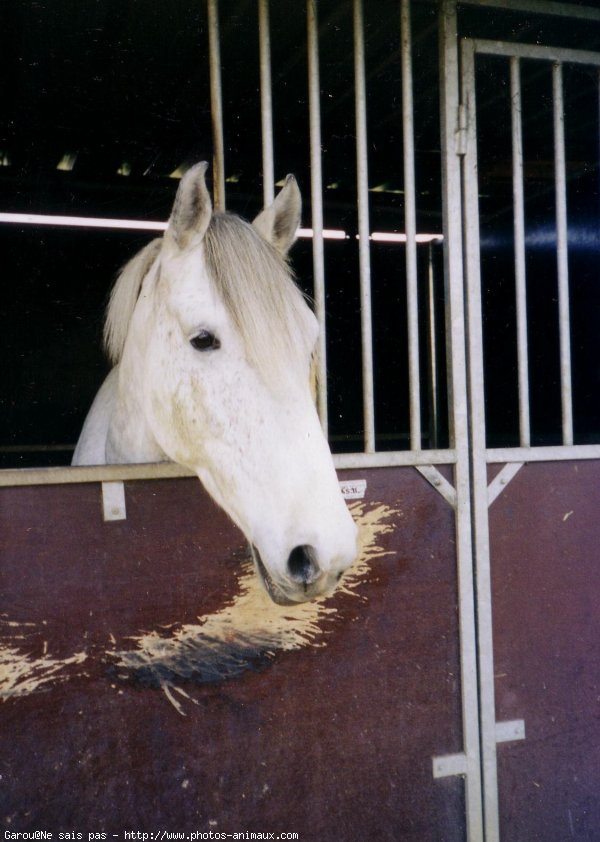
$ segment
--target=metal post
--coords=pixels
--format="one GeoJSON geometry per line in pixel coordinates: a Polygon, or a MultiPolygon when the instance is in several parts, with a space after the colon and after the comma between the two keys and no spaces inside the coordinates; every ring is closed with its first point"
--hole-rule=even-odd
{"type": "Polygon", "coordinates": [[[562,436],[564,445],[573,445],[572,395],[569,296],[568,250],[567,209],[564,129],[564,117],[562,71],[562,63],[556,62],[553,66],[553,106],[554,128],[555,180],[558,289],[559,317],[561,396],[562,412],[562,436]]]}
{"type": "Polygon", "coordinates": [[[359,255],[361,302],[362,369],[363,389],[363,408],[365,453],[375,452],[374,394],[373,373],[372,325],[371,294],[371,277],[369,231],[368,161],[365,65],[364,46],[364,25],[362,0],[353,0],[355,96],[358,205],[359,255]]]}
{"type": "Polygon", "coordinates": [[[274,199],[274,162],[273,139],[272,90],[269,9],[269,0],[258,0],[259,48],[261,112],[262,144],[263,190],[263,199],[265,208],[271,205],[274,199]]]}
{"type": "Polygon", "coordinates": [[[317,0],[310,0],[307,4],[307,34],[310,150],[311,178],[311,212],[313,235],[312,244],[314,297],[316,314],[320,327],[317,357],[317,401],[322,427],[326,436],[328,432],[327,379],[326,322],[326,306],[323,227],[323,214],[320,103],[320,81],[318,35],[318,17],[317,0]]]}
{"type": "Polygon", "coordinates": [[[499,842],[499,819],[497,773],[495,692],[490,553],[489,538],[483,350],[480,260],[480,248],[475,91],[475,56],[473,42],[463,41],[462,58],[462,103],[467,119],[466,153],[464,160],[464,230],[466,282],[469,399],[471,444],[471,484],[474,552],[476,577],[477,613],[477,642],[484,825],[486,842],[499,842]]]}
{"type": "Polygon", "coordinates": [[[407,295],[408,330],[409,386],[410,420],[410,445],[413,450],[421,449],[421,413],[418,316],[417,254],[416,243],[416,202],[414,146],[414,124],[410,0],[401,0],[401,36],[403,141],[404,153],[404,181],[407,295]]]}
{"type": "Polygon", "coordinates": [[[530,427],[527,318],[525,245],[523,148],[522,140],[520,61],[518,57],[510,57],[511,85],[511,114],[512,136],[514,229],[515,273],[516,297],[519,407],[520,446],[525,447],[530,446],[530,427]]]}
{"type": "Polygon", "coordinates": [[[213,143],[213,188],[215,209],[221,211],[225,210],[225,181],[223,119],[221,73],[220,44],[218,6],[218,0],[207,0],[209,47],[210,88],[213,143]]]}
{"type": "Polygon", "coordinates": [[[452,444],[456,450],[455,480],[456,494],[456,540],[459,611],[463,740],[466,764],[465,789],[467,832],[469,842],[481,842],[483,831],[478,703],[476,632],[471,524],[468,411],[467,401],[462,241],[461,167],[456,145],[459,104],[459,77],[457,47],[456,0],[441,0],[439,16],[443,217],[444,225],[444,266],[445,270],[450,414],[452,444]]]}
{"type": "Polygon", "coordinates": [[[434,276],[433,245],[430,241],[428,245],[428,279],[427,290],[428,312],[428,357],[429,369],[428,388],[429,418],[429,448],[438,448],[439,426],[439,402],[438,389],[437,330],[435,306],[435,289],[434,276]]]}

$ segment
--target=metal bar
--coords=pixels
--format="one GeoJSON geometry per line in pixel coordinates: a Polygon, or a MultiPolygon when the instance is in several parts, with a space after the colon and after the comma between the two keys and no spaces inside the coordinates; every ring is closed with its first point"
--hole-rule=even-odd
{"type": "Polygon", "coordinates": [[[553,96],[556,220],[559,323],[560,355],[560,368],[563,445],[573,445],[572,387],[571,368],[571,352],[569,298],[568,244],[564,122],[563,86],[562,81],[562,64],[556,63],[553,67],[553,96]]]}
{"type": "Polygon", "coordinates": [[[452,485],[435,466],[430,465],[424,466],[416,466],[417,471],[440,493],[453,508],[456,508],[456,490],[452,485]]]}
{"type": "Polygon", "coordinates": [[[488,509],[492,504],[497,499],[523,466],[524,463],[511,462],[505,465],[488,485],[488,509]]]}
{"type": "Polygon", "coordinates": [[[126,519],[126,504],[124,483],[121,481],[102,482],[102,499],[103,517],[104,521],[118,521],[126,519]]]}
{"type": "Polygon", "coordinates": [[[452,449],[447,450],[399,451],[391,451],[372,453],[334,454],[333,458],[336,469],[370,468],[385,467],[411,466],[413,467],[431,465],[452,464],[456,463],[456,452],[452,449]]]}
{"type": "Polygon", "coordinates": [[[356,138],[358,210],[359,256],[361,316],[363,403],[363,415],[365,451],[372,454],[375,450],[374,390],[372,334],[371,281],[369,230],[368,159],[365,62],[363,5],[362,0],[353,0],[354,51],[356,138]]]}
{"type": "Polygon", "coordinates": [[[437,779],[446,777],[467,775],[468,771],[468,759],[464,753],[437,757],[432,758],[432,767],[433,777],[437,779]]]}
{"type": "Polygon", "coordinates": [[[258,0],[259,48],[260,82],[262,145],[263,188],[263,199],[265,208],[271,205],[274,199],[274,159],[273,136],[272,93],[269,6],[269,0],[258,0]]]}
{"type": "Polygon", "coordinates": [[[496,742],[501,743],[524,740],[526,736],[525,727],[525,722],[522,720],[515,720],[496,722],[496,742]]]}
{"type": "Polygon", "coordinates": [[[214,203],[216,210],[225,211],[225,175],[222,94],[218,0],[207,0],[209,47],[210,90],[213,145],[213,185],[214,203]]]}
{"type": "Polygon", "coordinates": [[[173,463],[149,463],[147,464],[87,466],[67,467],[6,469],[0,471],[0,487],[65,484],[95,482],[180,478],[194,476],[194,474],[181,466],[173,463]]]}
{"type": "MultiPolygon", "coordinates": [[[[81,483],[94,482],[181,478],[196,476],[193,472],[175,463],[164,462],[158,463],[63,467],[6,469],[0,470],[0,487],[81,483]]],[[[456,458],[455,450],[395,451],[373,453],[335,454],[333,458],[336,469],[340,470],[347,469],[430,465],[453,464],[456,458]]]]}
{"type": "Polygon", "coordinates": [[[600,459],[600,445],[594,443],[593,445],[551,446],[544,446],[525,448],[495,448],[487,450],[486,459],[487,463],[530,462],[545,462],[579,460],[600,459]]]}
{"type": "MultiPolygon", "coordinates": [[[[149,463],[145,464],[36,468],[0,469],[0,487],[62,484],[94,482],[181,478],[196,476],[192,472],[174,463],[149,463]]],[[[432,465],[455,464],[457,460],[456,449],[444,450],[392,451],[369,454],[362,453],[336,454],[332,457],[337,470],[347,469],[393,467],[412,467],[432,465]]],[[[600,460],[600,445],[575,445],[570,447],[559,446],[520,448],[505,448],[487,449],[485,462],[492,464],[592,460],[600,460]]]]}
{"type": "Polygon", "coordinates": [[[318,37],[318,17],[317,0],[310,0],[307,4],[307,41],[308,63],[309,121],[311,178],[311,213],[313,233],[313,290],[316,314],[320,328],[317,353],[317,404],[322,427],[326,437],[328,433],[327,373],[326,323],[325,268],[323,227],[323,189],[322,178],[320,100],[320,79],[318,37]]]}
{"type": "Polygon", "coordinates": [[[437,354],[437,331],[435,305],[434,267],[433,260],[433,243],[428,244],[428,276],[427,289],[428,311],[428,361],[429,367],[428,390],[429,416],[429,443],[432,448],[438,448],[439,424],[438,375],[437,370],[438,365],[437,354]]]}
{"type": "Polygon", "coordinates": [[[404,205],[406,244],[406,263],[409,377],[410,441],[411,449],[421,449],[421,409],[419,352],[416,220],[415,160],[414,149],[414,121],[410,0],[401,0],[401,53],[402,75],[402,111],[404,166],[404,205]]]}
{"type": "Polygon", "coordinates": [[[554,47],[489,40],[474,39],[474,50],[479,54],[502,56],[515,56],[520,58],[562,62],[573,64],[585,64],[595,66],[600,66],[600,54],[596,52],[554,47]]]}
{"type": "Polygon", "coordinates": [[[476,629],[472,553],[468,411],[467,401],[463,281],[461,167],[456,147],[459,95],[456,0],[441,0],[439,5],[440,69],[443,219],[444,243],[444,275],[446,287],[446,325],[451,435],[456,452],[454,483],[456,490],[456,507],[455,512],[460,645],[463,746],[466,762],[464,767],[467,835],[469,842],[481,842],[483,830],[477,679],[476,629]]]}
{"type": "Polygon", "coordinates": [[[471,423],[471,465],[473,533],[476,576],[479,696],[485,842],[499,842],[499,820],[495,722],[495,695],[489,531],[486,464],[485,459],[486,441],[484,380],[480,260],[480,248],[475,91],[475,55],[472,42],[465,41],[462,50],[462,102],[466,112],[466,151],[463,168],[464,184],[464,230],[466,281],[469,404],[471,423]]]}
{"type": "Polygon", "coordinates": [[[530,445],[529,378],[528,369],[527,303],[526,297],[525,229],[524,212],[524,183],[521,101],[520,60],[513,56],[510,60],[511,86],[511,113],[512,135],[514,231],[515,270],[517,333],[520,445],[526,447],[530,445]]]}
{"type": "Polygon", "coordinates": [[[500,8],[515,11],[580,19],[594,21],[600,21],[600,10],[594,8],[573,3],[557,2],[550,0],[460,0],[460,5],[471,5],[492,8],[500,8]]]}

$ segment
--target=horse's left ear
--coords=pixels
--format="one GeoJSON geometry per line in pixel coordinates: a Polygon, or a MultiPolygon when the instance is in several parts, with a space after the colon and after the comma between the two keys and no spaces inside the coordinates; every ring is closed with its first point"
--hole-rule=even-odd
{"type": "Polygon", "coordinates": [[[177,192],[165,235],[165,241],[171,241],[180,249],[187,249],[201,241],[207,230],[212,214],[212,204],[206,184],[206,173],[208,166],[208,162],[201,162],[190,168],[182,178],[177,192]]]}
{"type": "Polygon", "coordinates": [[[272,204],[261,212],[252,223],[261,236],[265,239],[284,257],[295,240],[301,217],[301,195],[294,175],[287,175],[284,185],[272,204]]]}

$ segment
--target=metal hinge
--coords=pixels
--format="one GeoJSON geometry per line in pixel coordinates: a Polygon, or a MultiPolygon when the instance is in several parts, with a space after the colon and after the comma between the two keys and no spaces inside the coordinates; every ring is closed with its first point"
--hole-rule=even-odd
{"type": "Polygon", "coordinates": [[[467,150],[468,128],[468,109],[466,104],[459,104],[457,110],[457,125],[455,138],[456,154],[462,156],[466,154],[467,150]]]}

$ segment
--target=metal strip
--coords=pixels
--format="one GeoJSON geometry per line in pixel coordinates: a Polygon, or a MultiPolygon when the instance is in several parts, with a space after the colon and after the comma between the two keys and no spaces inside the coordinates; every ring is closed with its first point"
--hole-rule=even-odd
{"type": "MultiPolygon", "coordinates": [[[[437,779],[445,777],[466,775],[468,768],[466,755],[462,753],[457,754],[434,757],[432,762],[433,770],[433,777],[437,779]]],[[[495,728],[496,743],[502,743],[515,741],[525,739],[525,724],[524,720],[513,720],[511,721],[497,722],[495,728]]],[[[479,842],[484,837],[480,837],[478,841],[479,842]]]]}
{"type": "Polygon", "coordinates": [[[446,500],[455,509],[457,497],[455,488],[451,484],[440,472],[436,467],[432,465],[426,466],[416,466],[416,468],[421,474],[446,500]]]}
{"type": "Polygon", "coordinates": [[[383,451],[375,453],[334,454],[333,458],[336,469],[388,467],[452,464],[456,463],[456,452],[453,448],[448,450],[398,451],[383,451]]]}
{"type": "MultiPolygon", "coordinates": [[[[164,462],[162,463],[124,464],[89,466],[9,469],[0,470],[0,487],[15,487],[20,486],[66,484],[109,481],[163,479],[194,477],[194,473],[176,463],[164,462]]],[[[337,470],[364,468],[397,467],[436,464],[453,464],[456,459],[455,450],[395,451],[374,453],[336,454],[332,457],[337,470]]]]}
{"type": "Polygon", "coordinates": [[[488,509],[523,466],[524,463],[507,463],[494,478],[488,486],[487,492],[488,494],[488,509]]]}
{"type": "Polygon", "coordinates": [[[435,302],[434,267],[433,260],[433,243],[428,244],[428,268],[427,291],[428,317],[428,390],[429,416],[429,443],[431,447],[437,448],[438,442],[439,424],[438,378],[437,337],[435,302]]]}
{"type": "MultiPolygon", "coordinates": [[[[11,487],[37,485],[47,485],[130,480],[167,479],[193,477],[194,473],[176,463],[164,462],[163,463],[123,464],[91,466],[7,469],[0,470],[0,487],[11,487]]],[[[434,464],[454,464],[456,457],[455,450],[395,451],[374,453],[336,454],[332,457],[337,470],[361,468],[400,467],[434,464]]]]}
{"type": "Polygon", "coordinates": [[[564,119],[562,65],[558,63],[553,66],[553,97],[554,131],[556,217],[558,288],[560,354],[560,366],[563,444],[568,446],[573,444],[572,390],[571,365],[569,294],[568,243],[564,119]]]}
{"type": "Polygon", "coordinates": [[[456,141],[459,95],[459,73],[458,69],[456,3],[452,0],[441,0],[439,10],[441,123],[444,257],[446,292],[446,323],[450,418],[452,443],[456,450],[455,484],[457,498],[455,511],[460,643],[462,720],[465,758],[465,801],[468,842],[479,842],[483,837],[482,799],[477,682],[476,628],[472,556],[471,511],[469,469],[469,440],[466,377],[464,304],[463,287],[461,168],[456,152],[456,141]]]}
{"type": "Polygon", "coordinates": [[[600,459],[600,445],[574,445],[569,447],[565,446],[545,446],[526,448],[498,448],[488,449],[486,455],[486,462],[491,463],[522,462],[543,462],[577,460],[600,459]]]}
{"type": "MultiPolygon", "coordinates": [[[[443,756],[433,758],[433,777],[437,779],[445,777],[467,775],[468,771],[468,764],[466,755],[462,753],[458,754],[443,756]]],[[[474,837],[470,835],[468,838],[474,842],[480,842],[482,836],[474,837]]]]}
{"type": "Polygon", "coordinates": [[[265,208],[270,206],[274,200],[274,159],[273,136],[272,93],[270,36],[269,9],[269,0],[258,0],[259,49],[260,85],[261,116],[263,185],[263,200],[265,208]]]}
{"type": "Polygon", "coordinates": [[[316,362],[317,368],[317,402],[321,424],[325,434],[328,434],[327,366],[326,317],[325,271],[323,226],[323,190],[322,177],[320,99],[320,79],[318,37],[318,13],[316,0],[310,0],[307,4],[307,33],[309,116],[311,186],[311,211],[313,234],[313,290],[315,305],[315,311],[320,327],[316,362]]]}
{"type": "Polygon", "coordinates": [[[510,60],[513,176],[514,237],[517,335],[519,413],[520,445],[526,447],[530,445],[529,378],[528,369],[528,350],[525,245],[523,143],[522,138],[520,61],[512,56],[510,60]]]}
{"type": "Polygon", "coordinates": [[[573,3],[555,2],[551,0],[460,0],[460,5],[470,5],[488,8],[497,8],[530,13],[596,21],[600,21],[600,10],[594,8],[573,3]]]}
{"type": "Polygon", "coordinates": [[[480,54],[503,56],[507,57],[514,56],[527,59],[535,59],[575,64],[585,64],[595,66],[600,66],[600,54],[596,52],[518,43],[476,39],[474,43],[476,52],[480,54]]]}
{"type": "Polygon", "coordinates": [[[486,443],[480,262],[480,250],[475,91],[475,56],[473,42],[465,41],[462,48],[462,101],[467,110],[468,126],[467,154],[464,159],[464,235],[465,249],[469,391],[471,423],[471,468],[474,550],[476,573],[479,690],[485,842],[499,842],[499,819],[495,727],[495,701],[490,556],[486,465],[485,460],[486,443]]]}
{"type": "Polygon", "coordinates": [[[356,135],[359,255],[361,315],[363,402],[363,411],[365,450],[369,454],[375,452],[375,433],[371,294],[371,280],[369,228],[368,160],[365,63],[363,5],[362,0],[353,0],[354,52],[356,135]]]}
{"type": "Polygon", "coordinates": [[[410,424],[410,439],[411,449],[417,450],[421,448],[421,409],[419,352],[416,223],[415,159],[414,150],[414,121],[410,0],[401,0],[402,113],[404,164],[404,202],[406,245],[407,318],[408,343],[410,424]]]}
{"type": "Polygon", "coordinates": [[[102,495],[103,517],[104,521],[116,521],[126,519],[126,508],[124,483],[120,481],[102,482],[102,495]]]}
{"type": "Polygon", "coordinates": [[[514,720],[510,721],[496,722],[496,743],[502,743],[526,739],[525,724],[524,720],[514,720]]]}
{"type": "Polygon", "coordinates": [[[181,466],[173,463],[149,463],[147,464],[131,464],[66,467],[8,469],[0,471],[0,487],[14,487],[21,486],[67,484],[112,481],[180,478],[194,476],[194,474],[181,466]]]}
{"type": "Polygon", "coordinates": [[[222,94],[218,0],[207,0],[209,47],[210,90],[213,144],[213,184],[214,204],[217,211],[225,211],[225,175],[222,94]]]}

